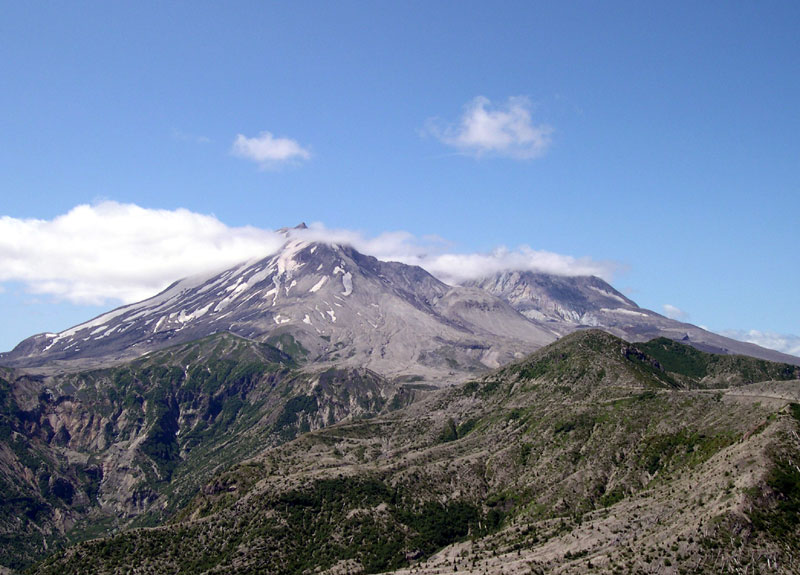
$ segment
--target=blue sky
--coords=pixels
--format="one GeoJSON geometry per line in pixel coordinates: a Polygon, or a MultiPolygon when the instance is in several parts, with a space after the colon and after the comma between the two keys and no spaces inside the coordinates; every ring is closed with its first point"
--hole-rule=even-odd
{"type": "Polygon", "coordinates": [[[246,237],[244,253],[257,248],[263,231],[304,221],[354,235],[366,247],[398,241],[400,253],[486,254],[503,247],[515,258],[560,254],[559,265],[598,270],[640,305],[719,331],[732,330],[799,354],[800,212],[800,4],[794,2],[566,2],[300,2],[289,3],[135,2],[5,3],[0,21],[0,218],[0,349],[8,349],[32,333],[61,330],[159,286],[173,270],[179,275],[209,262],[186,246],[223,246],[228,258],[246,237]]]}

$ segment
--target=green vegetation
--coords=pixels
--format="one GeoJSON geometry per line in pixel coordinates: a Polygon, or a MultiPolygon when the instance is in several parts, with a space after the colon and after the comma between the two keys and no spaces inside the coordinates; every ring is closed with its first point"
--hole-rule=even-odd
{"type": "MultiPolygon", "coordinates": [[[[280,340],[281,349],[224,334],[148,356],[118,369],[71,375],[55,382],[34,410],[20,411],[7,381],[0,379],[0,416],[10,423],[4,437],[17,462],[35,471],[36,494],[21,484],[0,483],[4,502],[29,523],[16,539],[0,540],[17,558],[41,552],[40,529],[56,511],[73,513],[79,501],[88,501],[73,532],[48,538],[51,549],[92,536],[106,537],[61,550],[30,573],[127,573],[133,564],[142,573],[244,573],[384,572],[425,560],[447,545],[469,539],[458,555],[438,556],[438,567],[419,566],[419,572],[496,572],[500,561],[523,561],[525,552],[539,545],[551,545],[560,567],[575,574],[590,569],[636,573],[668,566],[710,568],[723,554],[756,557],[764,549],[797,549],[800,508],[800,458],[781,443],[787,424],[800,422],[800,404],[779,412],[773,404],[694,387],[746,382],[754,373],[771,378],[785,368],[714,358],[672,342],[628,343],[599,331],[575,333],[519,362],[463,385],[434,391],[401,384],[395,387],[367,369],[298,370],[296,360],[287,355],[295,340],[280,340]],[[78,434],[48,427],[47,410],[69,394],[105,415],[103,434],[109,443],[136,440],[139,447],[130,464],[136,482],[130,508],[155,499],[159,503],[114,533],[110,518],[87,525],[98,494],[97,460],[72,468],[50,445],[76,446],[78,434]],[[775,448],[774,466],[759,489],[749,481],[767,450],[775,448]],[[411,406],[415,391],[426,394],[425,401],[411,406]],[[598,549],[582,546],[582,541],[597,541],[598,549]],[[741,506],[747,492],[752,507],[741,506]],[[604,553],[611,563],[596,561],[604,553]]],[[[530,572],[547,572],[555,566],[529,562],[530,572]]]]}
{"type": "Polygon", "coordinates": [[[500,525],[496,514],[491,517],[482,513],[477,505],[464,501],[437,502],[423,501],[376,478],[367,477],[326,479],[261,500],[257,508],[246,511],[244,515],[222,514],[213,531],[199,524],[178,525],[173,529],[139,530],[122,534],[112,538],[85,543],[74,552],[61,553],[39,566],[37,572],[64,575],[96,571],[100,562],[105,570],[125,569],[130,564],[132,553],[141,554],[146,566],[154,558],[161,559],[161,565],[169,564],[169,572],[192,574],[236,563],[238,573],[262,573],[291,574],[329,567],[342,560],[352,560],[362,565],[365,572],[372,573],[398,568],[408,563],[408,555],[424,558],[442,547],[469,536],[485,535],[500,525]],[[266,522],[263,513],[268,509],[276,520],[266,522]]]}
{"type": "MultiPolygon", "coordinates": [[[[302,414],[309,415],[317,412],[319,407],[316,396],[299,395],[288,400],[284,406],[283,410],[278,417],[274,425],[274,430],[287,440],[295,437],[299,429],[298,422],[298,414],[302,414]]],[[[303,418],[300,425],[305,421],[303,418]]]]}
{"type": "MultiPolygon", "coordinates": [[[[748,514],[756,530],[766,534],[780,542],[795,548],[800,544],[800,471],[798,467],[800,452],[795,444],[794,448],[773,455],[774,461],[772,468],[767,476],[765,489],[756,494],[754,505],[748,514]]],[[[800,404],[790,403],[789,412],[792,418],[795,434],[800,428],[800,404]]]]}
{"type": "Polygon", "coordinates": [[[749,514],[755,528],[760,531],[766,532],[775,539],[796,544],[800,539],[798,528],[800,524],[800,473],[794,463],[788,460],[780,460],[774,466],[767,479],[767,485],[770,491],[767,500],[749,514]]]}
{"type": "Polygon", "coordinates": [[[750,383],[771,380],[794,380],[800,378],[800,367],[788,364],[776,363],[745,356],[722,355],[706,353],[684,344],[665,338],[657,338],[646,343],[636,344],[640,349],[650,356],[656,359],[664,370],[686,378],[693,383],[699,383],[703,378],[720,379],[727,377],[738,383],[750,383]]]}
{"type": "MultiPolygon", "coordinates": [[[[282,334],[270,337],[267,341],[267,344],[276,348],[282,351],[299,362],[308,356],[309,351],[289,333],[282,333],[282,334]]],[[[321,336],[329,341],[330,341],[330,336],[321,336]]]]}
{"type": "Polygon", "coordinates": [[[646,443],[642,455],[643,466],[651,476],[663,469],[698,465],[722,449],[734,443],[739,438],[730,433],[723,433],[710,436],[700,432],[684,429],[676,433],[660,435],[650,438],[646,443]]]}

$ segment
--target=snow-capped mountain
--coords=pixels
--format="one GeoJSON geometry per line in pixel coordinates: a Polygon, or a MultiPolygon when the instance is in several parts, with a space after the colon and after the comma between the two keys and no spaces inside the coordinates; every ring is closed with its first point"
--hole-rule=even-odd
{"type": "Polygon", "coordinates": [[[150,351],[222,331],[292,349],[317,364],[327,362],[366,367],[387,376],[420,376],[430,380],[485,370],[519,357],[555,340],[559,333],[523,316],[503,300],[477,288],[446,285],[421,268],[393,262],[382,262],[346,246],[305,241],[287,232],[287,241],[280,251],[261,260],[247,262],[220,273],[182,279],[151,299],[119,308],[57,334],[43,334],[27,339],[0,360],[3,364],[31,366],[54,362],[79,367],[129,359],[150,351]]]}
{"type": "Polygon", "coordinates": [[[622,314],[630,316],[655,314],[639,308],[637,304],[626,297],[600,278],[592,276],[560,276],[529,271],[509,271],[463,284],[482,289],[505,300],[529,319],[553,323],[561,329],[576,325],[605,325],[604,320],[613,314],[622,314]]]}
{"type": "Polygon", "coordinates": [[[459,286],[447,286],[420,267],[380,261],[348,246],[311,241],[285,228],[286,242],[278,252],[256,261],[248,261],[224,271],[182,279],[151,299],[119,308],[57,334],[40,334],[24,340],[11,352],[0,355],[0,365],[33,367],[53,364],[55,369],[80,369],[133,359],[153,350],[223,332],[270,343],[314,365],[337,365],[369,368],[385,376],[454,381],[511,361],[578,329],[597,326],[629,341],[642,341],[662,336],[685,342],[705,351],[743,354],[775,361],[800,364],[799,358],[716,335],[698,327],[672,320],[639,306],[598,277],[568,277],[532,272],[508,271],[459,286]]]}
{"type": "Polygon", "coordinates": [[[684,342],[704,351],[728,354],[741,354],[768,360],[800,365],[799,358],[752,344],[730,339],[690,324],[671,319],[639,306],[603,280],[593,276],[558,276],[528,271],[508,271],[463,284],[479,288],[504,300],[529,319],[545,323],[561,335],[586,327],[598,327],[628,341],[646,341],[660,336],[684,342]]]}

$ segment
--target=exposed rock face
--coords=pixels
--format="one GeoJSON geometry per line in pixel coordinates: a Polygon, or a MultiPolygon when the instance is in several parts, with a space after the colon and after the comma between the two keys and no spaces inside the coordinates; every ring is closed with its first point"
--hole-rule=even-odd
{"type": "Polygon", "coordinates": [[[598,327],[634,342],[662,336],[683,341],[707,351],[744,354],[771,360],[800,364],[800,359],[723,337],[641,308],[598,277],[565,277],[533,272],[508,271],[460,286],[448,286],[419,267],[377,260],[346,246],[304,241],[286,230],[287,242],[279,252],[257,261],[246,262],[222,272],[180,280],[153,298],[117,309],[57,334],[40,334],[22,341],[13,351],[0,355],[0,365],[76,370],[122,362],[177,343],[192,341],[215,333],[226,332],[257,341],[299,345],[309,363],[367,368],[388,377],[421,377],[429,381],[454,382],[507,363],[582,327],[598,327]]]}
{"type": "Polygon", "coordinates": [[[434,391],[426,398],[399,411],[320,430],[267,450],[210,480],[175,520],[156,529],[138,529],[75,546],[32,569],[36,574],[118,573],[134,564],[141,573],[404,573],[505,573],[720,572],[719,565],[748,565],[748,572],[797,573],[800,527],[797,512],[800,472],[794,467],[800,453],[797,368],[753,359],[712,356],[666,340],[634,345],[597,329],[571,334],[524,359],[468,383],[434,391]],[[775,375],[791,380],[728,388],[729,382],[775,375]]]}
{"type": "Polygon", "coordinates": [[[642,308],[601,279],[593,276],[565,277],[533,272],[509,271],[466,283],[466,286],[477,287],[508,302],[512,307],[530,319],[542,322],[561,335],[586,327],[597,327],[630,341],[646,341],[659,337],[664,337],[689,344],[701,350],[715,353],[747,355],[771,361],[784,362],[800,365],[800,358],[721,336],[693,325],[670,319],[650,310],[642,308]]]}
{"type": "Polygon", "coordinates": [[[66,538],[99,535],[143,521],[153,523],[171,515],[195,495],[200,486],[222,470],[268,447],[346,419],[368,417],[407,405],[423,391],[417,386],[392,382],[362,367],[299,371],[294,359],[274,347],[219,333],[196,342],[175,346],[122,366],[53,376],[31,376],[0,369],[0,539],[0,565],[20,566],[66,538]]]}
{"type": "Polygon", "coordinates": [[[609,310],[625,310],[638,313],[643,312],[636,304],[601,279],[593,276],[572,277],[533,272],[509,271],[463,284],[480,288],[505,300],[524,315],[531,319],[575,326],[580,325],[597,325],[599,317],[597,315],[609,310]]]}
{"type": "Polygon", "coordinates": [[[0,359],[3,364],[33,366],[56,362],[77,367],[131,359],[155,349],[225,331],[253,340],[279,342],[287,334],[301,346],[310,361],[368,368],[387,376],[417,376],[437,380],[451,380],[510,361],[557,339],[554,331],[524,317],[504,301],[477,289],[447,286],[419,267],[380,261],[344,246],[307,242],[290,238],[280,252],[260,261],[248,262],[218,274],[181,280],[153,298],[115,310],[58,334],[38,335],[28,339],[0,359]]]}

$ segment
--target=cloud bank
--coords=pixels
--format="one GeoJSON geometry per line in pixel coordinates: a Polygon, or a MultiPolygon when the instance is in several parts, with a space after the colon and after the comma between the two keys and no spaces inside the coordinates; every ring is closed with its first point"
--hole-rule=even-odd
{"type": "Polygon", "coordinates": [[[680,321],[689,321],[689,314],[677,307],[673,305],[669,304],[665,304],[662,306],[664,314],[668,318],[680,321]]]}
{"type": "Polygon", "coordinates": [[[800,336],[787,334],[781,334],[756,330],[724,330],[719,332],[721,335],[742,341],[756,344],[763,347],[800,357],[800,336]]]}
{"type": "Polygon", "coordinates": [[[460,119],[454,123],[444,123],[438,118],[428,119],[425,132],[435,137],[446,145],[454,148],[465,154],[477,157],[489,155],[507,157],[524,160],[541,156],[550,146],[553,129],[547,125],[534,125],[531,116],[531,103],[526,97],[511,97],[504,104],[494,107],[489,99],[479,96],[467,104],[460,119]]]}
{"type": "Polygon", "coordinates": [[[306,239],[351,245],[360,251],[385,261],[394,261],[422,267],[445,283],[454,284],[508,270],[537,271],[559,275],[595,275],[609,281],[620,266],[613,262],[599,262],[586,258],[578,258],[523,246],[513,249],[501,246],[488,253],[448,253],[449,244],[442,238],[432,237],[421,239],[407,232],[386,232],[374,237],[367,237],[358,232],[325,228],[323,224],[312,224],[308,230],[292,230],[293,235],[306,239]]]}
{"type": "Polygon", "coordinates": [[[109,302],[129,303],[149,297],[175,280],[204,270],[225,268],[236,263],[277,249],[283,240],[278,234],[250,227],[228,227],[212,216],[197,214],[181,208],[173,211],[145,209],[135,205],[104,202],[97,205],[81,205],[51,220],[0,218],[0,282],[21,281],[31,293],[48,295],[75,303],[100,305],[109,302]]]}
{"type": "Polygon", "coordinates": [[[301,146],[297,141],[287,138],[274,137],[270,132],[262,132],[258,136],[249,138],[241,134],[237,135],[232,146],[231,153],[235,156],[256,162],[263,168],[268,169],[309,159],[311,155],[309,150],[301,146]]]}
{"type": "MultiPolygon", "coordinates": [[[[181,277],[225,269],[246,260],[264,257],[278,250],[287,239],[279,232],[251,227],[229,227],[211,215],[198,214],[185,209],[157,210],[113,202],[104,202],[94,205],[81,205],[51,220],[0,218],[0,290],[3,282],[21,282],[29,292],[81,304],[133,303],[151,296],[181,277]]],[[[562,275],[597,275],[609,280],[617,266],[609,262],[601,262],[522,247],[511,249],[500,247],[489,253],[453,253],[445,240],[434,237],[420,238],[404,231],[387,232],[371,237],[357,231],[327,228],[321,224],[313,224],[308,230],[291,230],[292,234],[304,239],[351,245],[360,251],[383,260],[419,265],[447,283],[454,283],[509,269],[537,270],[562,275]]]]}

